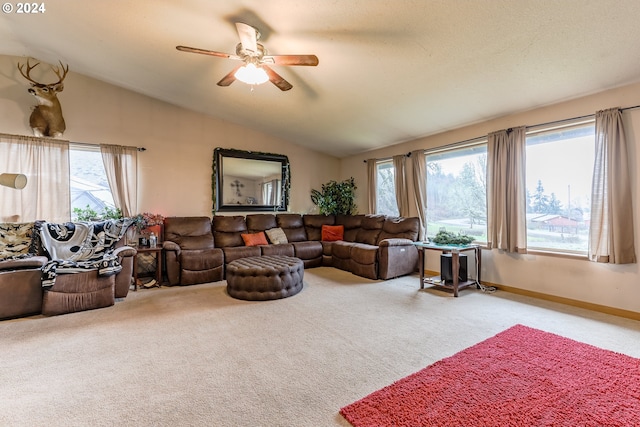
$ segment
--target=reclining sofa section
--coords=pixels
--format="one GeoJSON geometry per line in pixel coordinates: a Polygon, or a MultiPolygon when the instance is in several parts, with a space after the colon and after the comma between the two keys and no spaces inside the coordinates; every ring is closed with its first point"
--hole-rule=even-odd
{"type": "Polygon", "coordinates": [[[223,280],[227,264],[241,258],[268,255],[284,255],[302,259],[305,268],[332,266],[369,279],[388,279],[412,273],[417,270],[418,252],[412,243],[419,238],[419,219],[391,217],[379,215],[347,215],[251,214],[243,216],[185,217],[170,217],[165,219],[165,241],[162,246],[165,251],[167,275],[170,285],[186,285],[223,280]],[[340,240],[323,241],[323,226],[342,226],[343,234],[340,240]],[[244,242],[247,235],[260,236],[263,231],[267,235],[275,234],[283,232],[284,236],[254,245],[248,245],[244,242]]]}

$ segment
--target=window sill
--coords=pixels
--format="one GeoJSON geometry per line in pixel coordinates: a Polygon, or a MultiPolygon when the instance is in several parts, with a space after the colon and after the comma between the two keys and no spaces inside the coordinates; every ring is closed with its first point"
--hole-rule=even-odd
{"type": "Polygon", "coordinates": [[[553,257],[570,259],[584,261],[588,261],[588,258],[586,254],[577,253],[561,252],[557,252],[550,250],[532,249],[527,250],[527,254],[545,256],[549,256],[553,257]]]}

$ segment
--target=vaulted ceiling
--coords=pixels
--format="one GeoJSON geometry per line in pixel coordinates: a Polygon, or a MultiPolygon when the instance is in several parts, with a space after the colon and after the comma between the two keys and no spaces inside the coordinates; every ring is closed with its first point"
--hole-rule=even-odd
{"type": "Polygon", "coordinates": [[[0,17],[0,54],[30,57],[54,64],[61,60],[76,72],[177,105],[252,128],[339,157],[355,154],[505,115],[589,94],[640,80],[640,3],[636,0],[440,0],[101,0],[55,0],[43,2],[47,10],[38,14],[3,13],[0,17]],[[238,38],[234,22],[244,22],[260,29],[263,43],[271,54],[316,54],[319,59],[318,67],[272,67],[294,87],[285,93],[269,83],[253,88],[238,81],[225,88],[215,84],[238,64],[232,60],[176,51],[176,44],[234,53],[238,38]]]}

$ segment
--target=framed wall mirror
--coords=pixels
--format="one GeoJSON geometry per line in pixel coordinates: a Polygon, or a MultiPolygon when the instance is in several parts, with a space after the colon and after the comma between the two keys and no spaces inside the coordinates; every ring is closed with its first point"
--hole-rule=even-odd
{"type": "Polygon", "coordinates": [[[287,156],[283,155],[231,149],[215,148],[213,158],[213,170],[212,183],[214,212],[219,211],[286,211],[288,206],[290,183],[289,162],[287,156]]]}

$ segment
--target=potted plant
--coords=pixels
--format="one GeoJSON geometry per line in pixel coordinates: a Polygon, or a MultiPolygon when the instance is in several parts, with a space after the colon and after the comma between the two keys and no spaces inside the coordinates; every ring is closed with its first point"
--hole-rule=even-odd
{"type": "Polygon", "coordinates": [[[320,213],[326,215],[354,215],[357,211],[357,207],[355,203],[355,191],[357,188],[353,177],[341,182],[331,181],[322,185],[322,191],[311,189],[311,199],[314,204],[318,206],[320,213]]]}
{"type": "Polygon", "coordinates": [[[140,214],[139,214],[132,218],[136,228],[139,235],[143,236],[145,239],[149,237],[152,232],[157,236],[160,241],[162,234],[162,229],[164,218],[162,215],[145,212],[140,214]]]}

